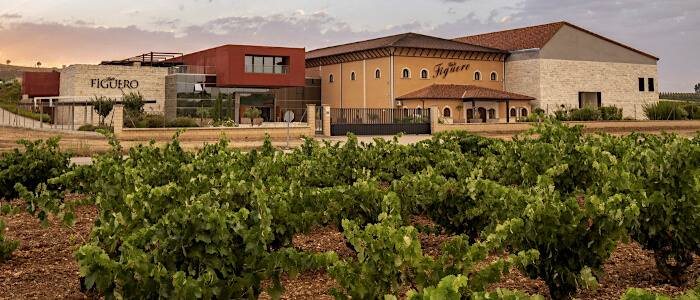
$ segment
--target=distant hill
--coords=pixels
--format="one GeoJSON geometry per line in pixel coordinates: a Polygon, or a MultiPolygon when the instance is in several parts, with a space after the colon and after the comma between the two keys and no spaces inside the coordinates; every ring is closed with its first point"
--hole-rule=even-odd
{"type": "Polygon", "coordinates": [[[10,65],[0,64],[0,79],[22,78],[22,73],[27,72],[42,72],[61,71],[57,68],[38,68],[32,67],[16,66],[10,65]]]}

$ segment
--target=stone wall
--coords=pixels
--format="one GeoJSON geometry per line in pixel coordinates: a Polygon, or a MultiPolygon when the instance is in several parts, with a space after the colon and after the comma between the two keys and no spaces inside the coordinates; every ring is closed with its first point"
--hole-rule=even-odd
{"type": "Polygon", "coordinates": [[[505,62],[505,72],[506,76],[504,82],[505,91],[533,97],[537,100],[531,101],[532,107],[539,107],[540,93],[540,59],[535,59],[511,61],[509,57],[509,61],[505,62]]]}
{"type": "MultiPolygon", "coordinates": [[[[68,98],[59,101],[89,101],[88,97],[99,96],[119,96],[123,93],[140,92],[145,100],[155,100],[156,104],[148,104],[144,107],[146,112],[164,113],[165,91],[165,77],[168,72],[167,68],[136,66],[92,65],[71,65],[61,71],[61,76],[59,92],[61,97],[77,97],[72,99],[68,98]]],[[[85,109],[81,107],[76,107],[71,114],[70,107],[56,109],[57,116],[66,124],[70,122],[71,115],[76,125],[84,125],[85,117],[85,109]]],[[[87,115],[87,119],[90,124],[91,115],[87,115]]],[[[94,123],[98,122],[95,114],[94,123]]],[[[88,108],[88,114],[92,113],[88,108]]],[[[107,119],[111,119],[111,114],[107,119]]]]}

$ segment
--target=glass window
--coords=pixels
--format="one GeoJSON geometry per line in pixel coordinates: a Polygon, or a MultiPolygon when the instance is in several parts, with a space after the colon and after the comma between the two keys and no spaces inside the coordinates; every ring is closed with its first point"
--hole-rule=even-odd
{"type": "Polygon", "coordinates": [[[353,70],[353,72],[351,72],[351,80],[354,81],[356,80],[356,74],[353,70]]]}
{"type": "Polygon", "coordinates": [[[423,69],[421,72],[421,79],[427,79],[429,75],[427,70],[423,69]]]}
{"type": "Polygon", "coordinates": [[[495,119],[495,109],[489,109],[488,111],[488,115],[489,119],[495,119]]]}
{"type": "Polygon", "coordinates": [[[644,78],[638,78],[639,86],[639,91],[644,91],[644,85],[645,87],[644,78]]]}
{"type": "Polygon", "coordinates": [[[381,74],[380,69],[376,69],[375,72],[375,78],[379,79],[380,77],[381,79],[381,74]]]}
{"type": "Polygon", "coordinates": [[[264,72],[263,63],[263,57],[257,56],[255,56],[253,60],[254,68],[253,72],[256,73],[262,73],[264,72]]]}
{"type": "Polygon", "coordinates": [[[481,76],[480,71],[479,73],[478,71],[474,73],[474,80],[478,80],[477,81],[481,80],[481,76]]]}
{"type": "Polygon", "coordinates": [[[253,56],[246,55],[245,58],[245,72],[253,72],[253,56]]]}
{"type": "Polygon", "coordinates": [[[496,72],[492,72],[490,76],[491,77],[490,80],[492,81],[496,81],[497,79],[497,74],[496,72]]]}
{"type": "Polygon", "coordinates": [[[417,107],[415,112],[417,116],[418,115],[422,115],[422,111],[423,112],[421,107],[417,107]]]}
{"type": "Polygon", "coordinates": [[[450,108],[446,107],[445,107],[443,111],[443,116],[446,117],[451,117],[451,112],[450,108]]]}
{"type": "Polygon", "coordinates": [[[652,78],[648,78],[648,91],[653,92],[654,90],[654,79],[652,78]]]}
{"type": "Polygon", "coordinates": [[[408,68],[404,68],[402,71],[402,78],[410,78],[410,70],[408,68]]]}
{"type": "Polygon", "coordinates": [[[528,112],[526,108],[522,108],[521,116],[523,117],[527,117],[528,116],[528,112]]]}
{"type": "Polygon", "coordinates": [[[512,117],[516,117],[517,115],[516,109],[515,108],[511,108],[510,111],[510,116],[512,117]]]}
{"type": "Polygon", "coordinates": [[[329,77],[329,83],[333,83],[334,82],[334,78],[333,74],[330,74],[329,77]]]}

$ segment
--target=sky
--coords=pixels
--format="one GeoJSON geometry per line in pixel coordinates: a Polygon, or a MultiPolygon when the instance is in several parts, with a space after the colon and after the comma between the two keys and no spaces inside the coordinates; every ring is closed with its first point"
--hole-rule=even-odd
{"type": "Polygon", "coordinates": [[[445,38],[452,38],[561,21],[565,21],[658,57],[659,90],[663,92],[692,92],[694,85],[700,81],[700,0],[592,0],[588,1],[572,0],[409,0],[385,1],[371,0],[336,1],[287,0],[233,1],[207,0],[0,0],[0,64],[10,60],[12,65],[34,66],[38,62],[47,67],[123,59],[151,51],[188,53],[226,44],[302,47],[308,50],[406,32],[415,32],[445,38]]]}

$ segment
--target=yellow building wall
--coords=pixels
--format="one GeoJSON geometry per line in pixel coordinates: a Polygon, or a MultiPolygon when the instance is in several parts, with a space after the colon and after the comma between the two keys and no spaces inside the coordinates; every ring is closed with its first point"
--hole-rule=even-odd
{"type": "Polygon", "coordinates": [[[503,91],[503,70],[504,62],[498,61],[463,60],[435,58],[396,56],[394,61],[395,83],[395,89],[394,94],[396,98],[432,84],[451,84],[474,85],[503,91]],[[454,63],[458,66],[469,64],[468,69],[449,73],[445,76],[436,72],[437,65],[441,64],[443,68],[449,66],[450,63],[454,63]],[[402,72],[404,68],[408,68],[410,72],[410,78],[402,78],[402,72]],[[421,79],[420,74],[423,69],[428,70],[428,79],[421,79]],[[491,82],[490,77],[491,72],[496,72],[497,76],[497,80],[491,82]],[[481,80],[474,80],[474,74],[478,70],[481,74],[481,80]]]}
{"type": "Polygon", "coordinates": [[[390,82],[391,78],[390,73],[390,57],[383,57],[381,58],[369,59],[365,60],[366,88],[367,99],[366,102],[366,108],[387,108],[391,106],[390,82]],[[381,74],[381,78],[375,78],[375,73],[378,68],[381,74]]]}
{"type": "Polygon", "coordinates": [[[363,61],[356,61],[352,62],[342,63],[342,108],[360,108],[364,107],[364,98],[363,83],[364,79],[363,68],[363,61]],[[352,80],[351,72],[355,72],[355,80],[352,80]]]}
{"type": "Polygon", "coordinates": [[[321,104],[326,104],[331,106],[331,108],[341,108],[340,98],[341,84],[341,79],[340,64],[335,64],[333,65],[328,65],[320,67],[321,83],[321,104]],[[329,82],[329,78],[332,73],[334,78],[334,82],[329,82]]]}

